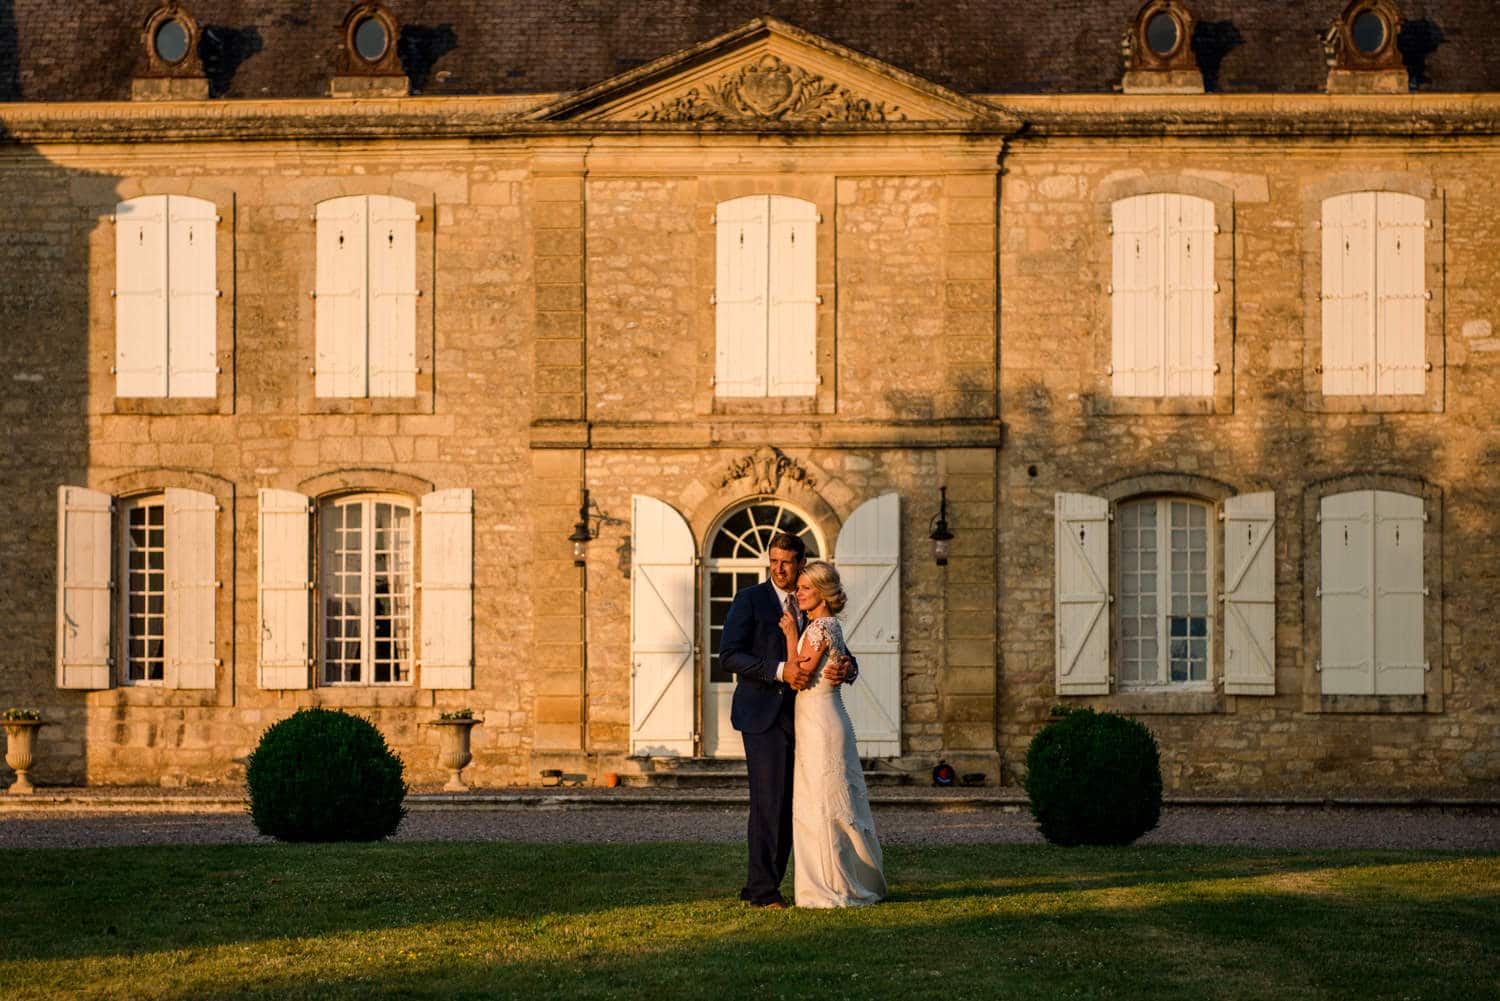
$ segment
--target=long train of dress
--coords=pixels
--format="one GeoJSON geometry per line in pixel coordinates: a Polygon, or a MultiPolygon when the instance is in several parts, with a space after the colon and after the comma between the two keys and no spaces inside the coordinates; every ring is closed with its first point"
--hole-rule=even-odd
{"type": "Polygon", "coordinates": [[[887,891],[880,845],[876,834],[851,720],[840,695],[841,686],[821,681],[821,672],[831,656],[846,649],[838,621],[828,616],[809,623],[800,647],[821,642],[826,650],[813,675],[813,683],[796,697],[793,814],[794,886],[796,906],[814,908],[865,906],[881,900],[887,891]]]}

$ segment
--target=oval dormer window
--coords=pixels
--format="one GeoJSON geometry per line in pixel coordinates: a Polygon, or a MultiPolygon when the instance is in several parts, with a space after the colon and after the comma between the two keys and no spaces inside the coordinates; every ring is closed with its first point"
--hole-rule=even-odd
{"type": "Polygon", "coordinates": [[[1176,19],[1166,12],[1161,12],[1152,16],[1147,23],[1145,35],[1147,44],[1153,54],[1159,57],[1167,57],[1177,48],[1180,38],[1179,26],[1176,19]]]}
{"type": "Polygon", "coordinates": [[[1373,55],[1382,49],[1387,39],[1387,28],[1385,20],[1373,10],[1365,10],[1356,15],[1350,27],[1350,36],[1356,49],[1364,55],[1373,55]]]}
{"type": "Polygon", "coordinates": [[[152,41],[155,53],[164,63],[175,64],[180,62],[188,55],[189,33],[185,25],[175,18],[167,18],[160,23],[155,32],[152,41]]]}
{"type": "Polygon", "coordinates": [[[355,27],[353,34],[354,47],[360,58],[371,63],[377,62],[385,55],[389,45],[389,34],[385,25],[379,18],[373,16],[362,19],[355,27]]]}

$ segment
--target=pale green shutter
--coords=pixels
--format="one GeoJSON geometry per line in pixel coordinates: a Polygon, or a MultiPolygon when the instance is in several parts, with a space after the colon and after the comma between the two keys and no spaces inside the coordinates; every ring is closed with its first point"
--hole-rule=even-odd
{"type": "Polygon", "coordinates": [[[361,397],[367,395],[368,307],[368,209],[366,196],[347,196],[320,202],[316,211],[315,389],[318,397],[361,397]]]}
{"type": "Polygon", "coordinates": [[[116,205],[115,371],[117,397],[166,397],[168,390],[168,198],[164,194],[131,199],[116,205]]]}
{"type": "Polygon", "coordinates": [[[1224,502],[1224,558],[1225,650],[1224,683],[1226,694],[1247,695],[1271,695],[1275,693],[1275,595],[1276,573],[1275,540],[1275,496],[1272,491],[1231,497],[1224,502]]]}
{"type": "Polygon", "coordinates": [[[1109,503],[1103,498],[1080,494],[1058,493],[1055,497],[1055,550],[1056,682],[1058,695],[1106,694],[1110,691],[1109,606],[1109,503]]]}
{"type": "Polygon", "coordinates": [[[771,196],[769,200],[768,360],[767,393],[771,396],[810,396],[816,392],[816,328],[817,324],[816,257],[818,214],[814,205],[804,200],[782,196],[771,196]]]}
{"type": "Polygon", "coordinates": [[[1324,694],[1372,694],[1374,690],[1374,590],[1375,584],[1373,542],[1374,492],[1356,491],[1324,497],[1320,503],[1320,553],[1322,569],[1319,591],[1321,618],[1321,644],[1318,665],[1324,694]]]}
{"type": "Polygon", "coordinates": [[[1376,336],[1377,393],[1415,395],[1425,392],[1425,203],[1421,198],[1401,193],[1379,192],[1376,196],[1378,235],[1376,242],[1376,287],[1377,291],[1376,336]]]}
{"type": "Polygon", "coordinates": [[[310,564],[309,559],[310,499],[297,492],[262,488],[259,493],[259,630],[259,687],[266,689],[306,689],[309,685],[310,564]]]}
{"type": "Polygon", "coordinates": [[[1378,695],[1422,695],[1425,689],[1424,608],[1427,593],[1423,571],[1424,504],[1421,497],[1377,490],[1374,494],[1374,644],[1375,665],[1374,692],[1378,695]]]}
{"type": "Polygon", "coordinates": [[[216,645],[216,600],[218,588],[215,531],[218,504],[214,495],[192,490],[169,488],[165,493],[165,686],[182,689],[214,689],[218,664],[216,645]]]}
{"type": "Polygon", "coordinates": [[[415,394],[416,356],[416,304],[419,293],[416,287],[415,250],[417,213],[411,201],[387,196],[370,196],[368,200],[369,224],[368,259],[369,283],[369,396],[406,397],[415,394]]]}
{"type": "Polygon", "coordinates": [[[766,396],[767,390],[768,254],[769,196],[745,196],[718,204],[716,211],[716,280],[715,303],[716,329],[716,395],[722,397],[766,396]]]}
{"type": "Polygon", "coordinates": [[[1160,397],[1165,391],[1163,348],[1164,242],[1165,195],[1157,193],[1121,199],[1112,205],[1112,275],[1111,279],[1112,395],[1124,397],[1160,397]]]}
{"type": "Polygon", "coordinates": [[[113,498],[107,494],[76,486],[60,486],[58,494],[57,686],[66,689],[104,689],[110,687],[112,659],[110,653],[113,551],[113,498]]]}
{"type": "Polygon", "coordinates": [[[1374,192],[1358,192],[1330,197],[1322,202],[1322,345],[1323,391],[1325,395],[1358,395],[1375,393],[1375,252],[1374,235],[1376,202],[1374,192]]]}
{"type": "Polygon", "coordinates": [[[216,231],[219,218],[214,204],[202,199],[175,195],[168,198],[168,395],[175,397],[213,397],[217,395],[216,321],[218,293],[216,231]]]}
{"type": "Polygon", "coordinates": [[[473,490],[465,488],[436,491],[421,498],[421,638],[420,685],[425,689],[473,689],[473,490]]]}
{"type": "Polygon", "coordinates": [[[680,514],[660,500],[638,494],[632,498],[630,630],[631,658],[630,754],[646,756],[692,756],[695,670],[694,664],[695,548],[691,530],[680,514]]]}

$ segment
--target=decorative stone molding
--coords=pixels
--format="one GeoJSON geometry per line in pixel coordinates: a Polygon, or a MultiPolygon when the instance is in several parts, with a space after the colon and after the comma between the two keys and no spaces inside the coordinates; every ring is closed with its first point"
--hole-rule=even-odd
{"type": "Polygon", "coordinates": [[[733,480],[752,479],[754,491],[763,494],[773,494],[777,492],[783,478],[801,483],[808,488],[816,487],[816,480],[803,465],[773,447],[763,445],[746,455],[730,463],[720,481],[720,486],[728,486],[733,480]]]}
{"type": "Polygon", "coordinates": [[[713,84],[706,84],[637,113],[637,119],[655,122],[726,122],[750,120],[873,123],[907,120],[898,107],[858,96],[842,85],[785,62],[773,54],[766,54],[713,84]]]}
{"type": "Polygon", "coordinates": [[[1121,89],[1127,93],[1204,93],[1204,81],[1191,45],[1195,21],[1190,11],[1178,0],[1149,0],[1140,9],[1124,32],[1121,43],[1125,69],[1121,89]]]}

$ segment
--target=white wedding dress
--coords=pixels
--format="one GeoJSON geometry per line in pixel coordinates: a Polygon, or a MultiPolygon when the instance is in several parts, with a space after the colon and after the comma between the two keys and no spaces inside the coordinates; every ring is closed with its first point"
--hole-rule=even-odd
{"type": "Polygon", "coordinates": [[[852,724],[840,694],[841,686],[821,681],[822,670],[834,653],[846,651],[838,620],[826,616],[808,624],[798,650],[820,643],[825,651],[808,688],[800,692],[795,701],[795,731],[793,825],[795,903],[798,907],[823,908],[870,905],[882,899],[888,891],[882,869],[882,855],[872,816],[852,724]]]}

